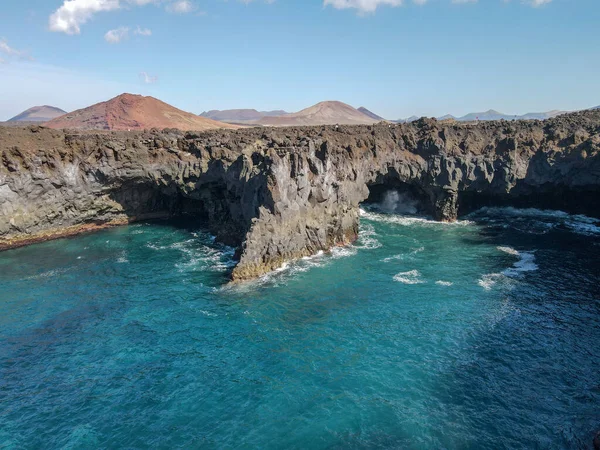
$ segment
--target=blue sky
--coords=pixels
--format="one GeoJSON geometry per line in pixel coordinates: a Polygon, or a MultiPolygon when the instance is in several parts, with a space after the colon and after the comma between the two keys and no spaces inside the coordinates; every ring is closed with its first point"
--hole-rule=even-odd
{"type": "Polygon", "coordinates": [[[4,120],[33,105],[48,104],[72,111],[126,92],[152,95],[185,110],[198,113],[208,109],[248,108],[296,111],[322,100],[340,100],[357,107],[362,105],[387,118],[394,119],[414,115],[438,116],[448,113],[458,115],[492,108],[511,114],[561,109],[570,110],[600,105],[600,0],[253,0],[1,0],[0,23],[0,120],[4,120]]]}

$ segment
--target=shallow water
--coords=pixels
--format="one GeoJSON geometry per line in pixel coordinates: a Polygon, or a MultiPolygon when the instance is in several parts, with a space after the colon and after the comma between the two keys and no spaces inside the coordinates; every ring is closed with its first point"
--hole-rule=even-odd
{"type": "Polygon", "coordinates": [[[233,250],[215,243],[209,235],[192,229],[167,225],[140,224],[0,253],[0,447],[5,448],[417,448],[587,448],[600,424],[600,223],[592,219],[553,212],[506,209],[485,209],[456,224],[441,224],[418,218],[363,212],[358,244],[294,263],[257,281],[235,286],[227,285],[227,272],[232,263],[233,250]]]}

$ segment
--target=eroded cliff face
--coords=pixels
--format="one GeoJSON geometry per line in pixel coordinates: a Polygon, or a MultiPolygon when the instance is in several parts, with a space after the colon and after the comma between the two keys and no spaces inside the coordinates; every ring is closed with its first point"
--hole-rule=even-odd
{"type": "Polygon", "coordinates": [[[167,218],[182,214],[202,217],[219,240],[238,248],[239,262],[231,274],[234,280],[252,279],[278,267],[284,262],[354,241],[358,236],[359,206],[370,194],[389,187],[409,192],[418,199],[421,208],[439,220],[454,221],[459,214],[486,205],[538,206],[600,216],[600,111],[569,114],[542,122],[488,122],[480,124],[450,124],[423,119],[411,124],[393,125],[252,129],[194,134],[171,130],[140,132],[115,132],[80,134],[34,127],[24,129],[0,128],[0,249],[102,227],[152,218],[167,218]]]}

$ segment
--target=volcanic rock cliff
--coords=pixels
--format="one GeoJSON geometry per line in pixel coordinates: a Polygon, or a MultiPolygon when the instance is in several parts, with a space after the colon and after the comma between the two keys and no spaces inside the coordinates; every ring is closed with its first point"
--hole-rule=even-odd
{"type": "Polygon", "coordinates": [[[600,110],[565,115],[545,121],[510,122],[502,121],[473,124],[449,124],[423,118],[411,124],[306,127],[271,129],[215,130],[202,133],[184,133],[174,130],[138,132],[68,132],[37,127],[0,129],[0,248],[7,248],[97,228],[151,218],[165,218],[186,214],[204,218],[218,239],[237,248],[239,261],[232,274],[234,281],[252,278],[279,267],[283,262],[354,241],[358,234],[360,202],[376,199],[385,189],[400,189],[418,200],[421,209],[439,220],[454,221],[459,214],[486,205],[536,206],[600,216],[600,110]]]}

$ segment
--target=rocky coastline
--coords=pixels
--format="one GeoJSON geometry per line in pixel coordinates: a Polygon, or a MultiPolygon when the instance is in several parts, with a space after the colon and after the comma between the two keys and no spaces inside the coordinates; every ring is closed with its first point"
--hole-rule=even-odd
{"type": "Polygon", "coordinates": [[[391,124],[216,130],[197,133],[166,129],[128,132],[76,132],[32,126],[23,128],[0,127],[0,250],[130,222],[183,215],[201,218],[218,240],[237,248],[239,262],[232,272],[233,281],[255,278],[281,266],[285,262],[355,241],[358,235],[360,203],[376,199],[387,189],[395,189],[414,198],[421,211],[443,221],[455,221],[458,216],[478,208],[493,205],[548,208],[600,217],[600,110],[567,114],[543,121],[499,121],[479,123],[449,123],[424,118],[410,124],[391,124]]]}

